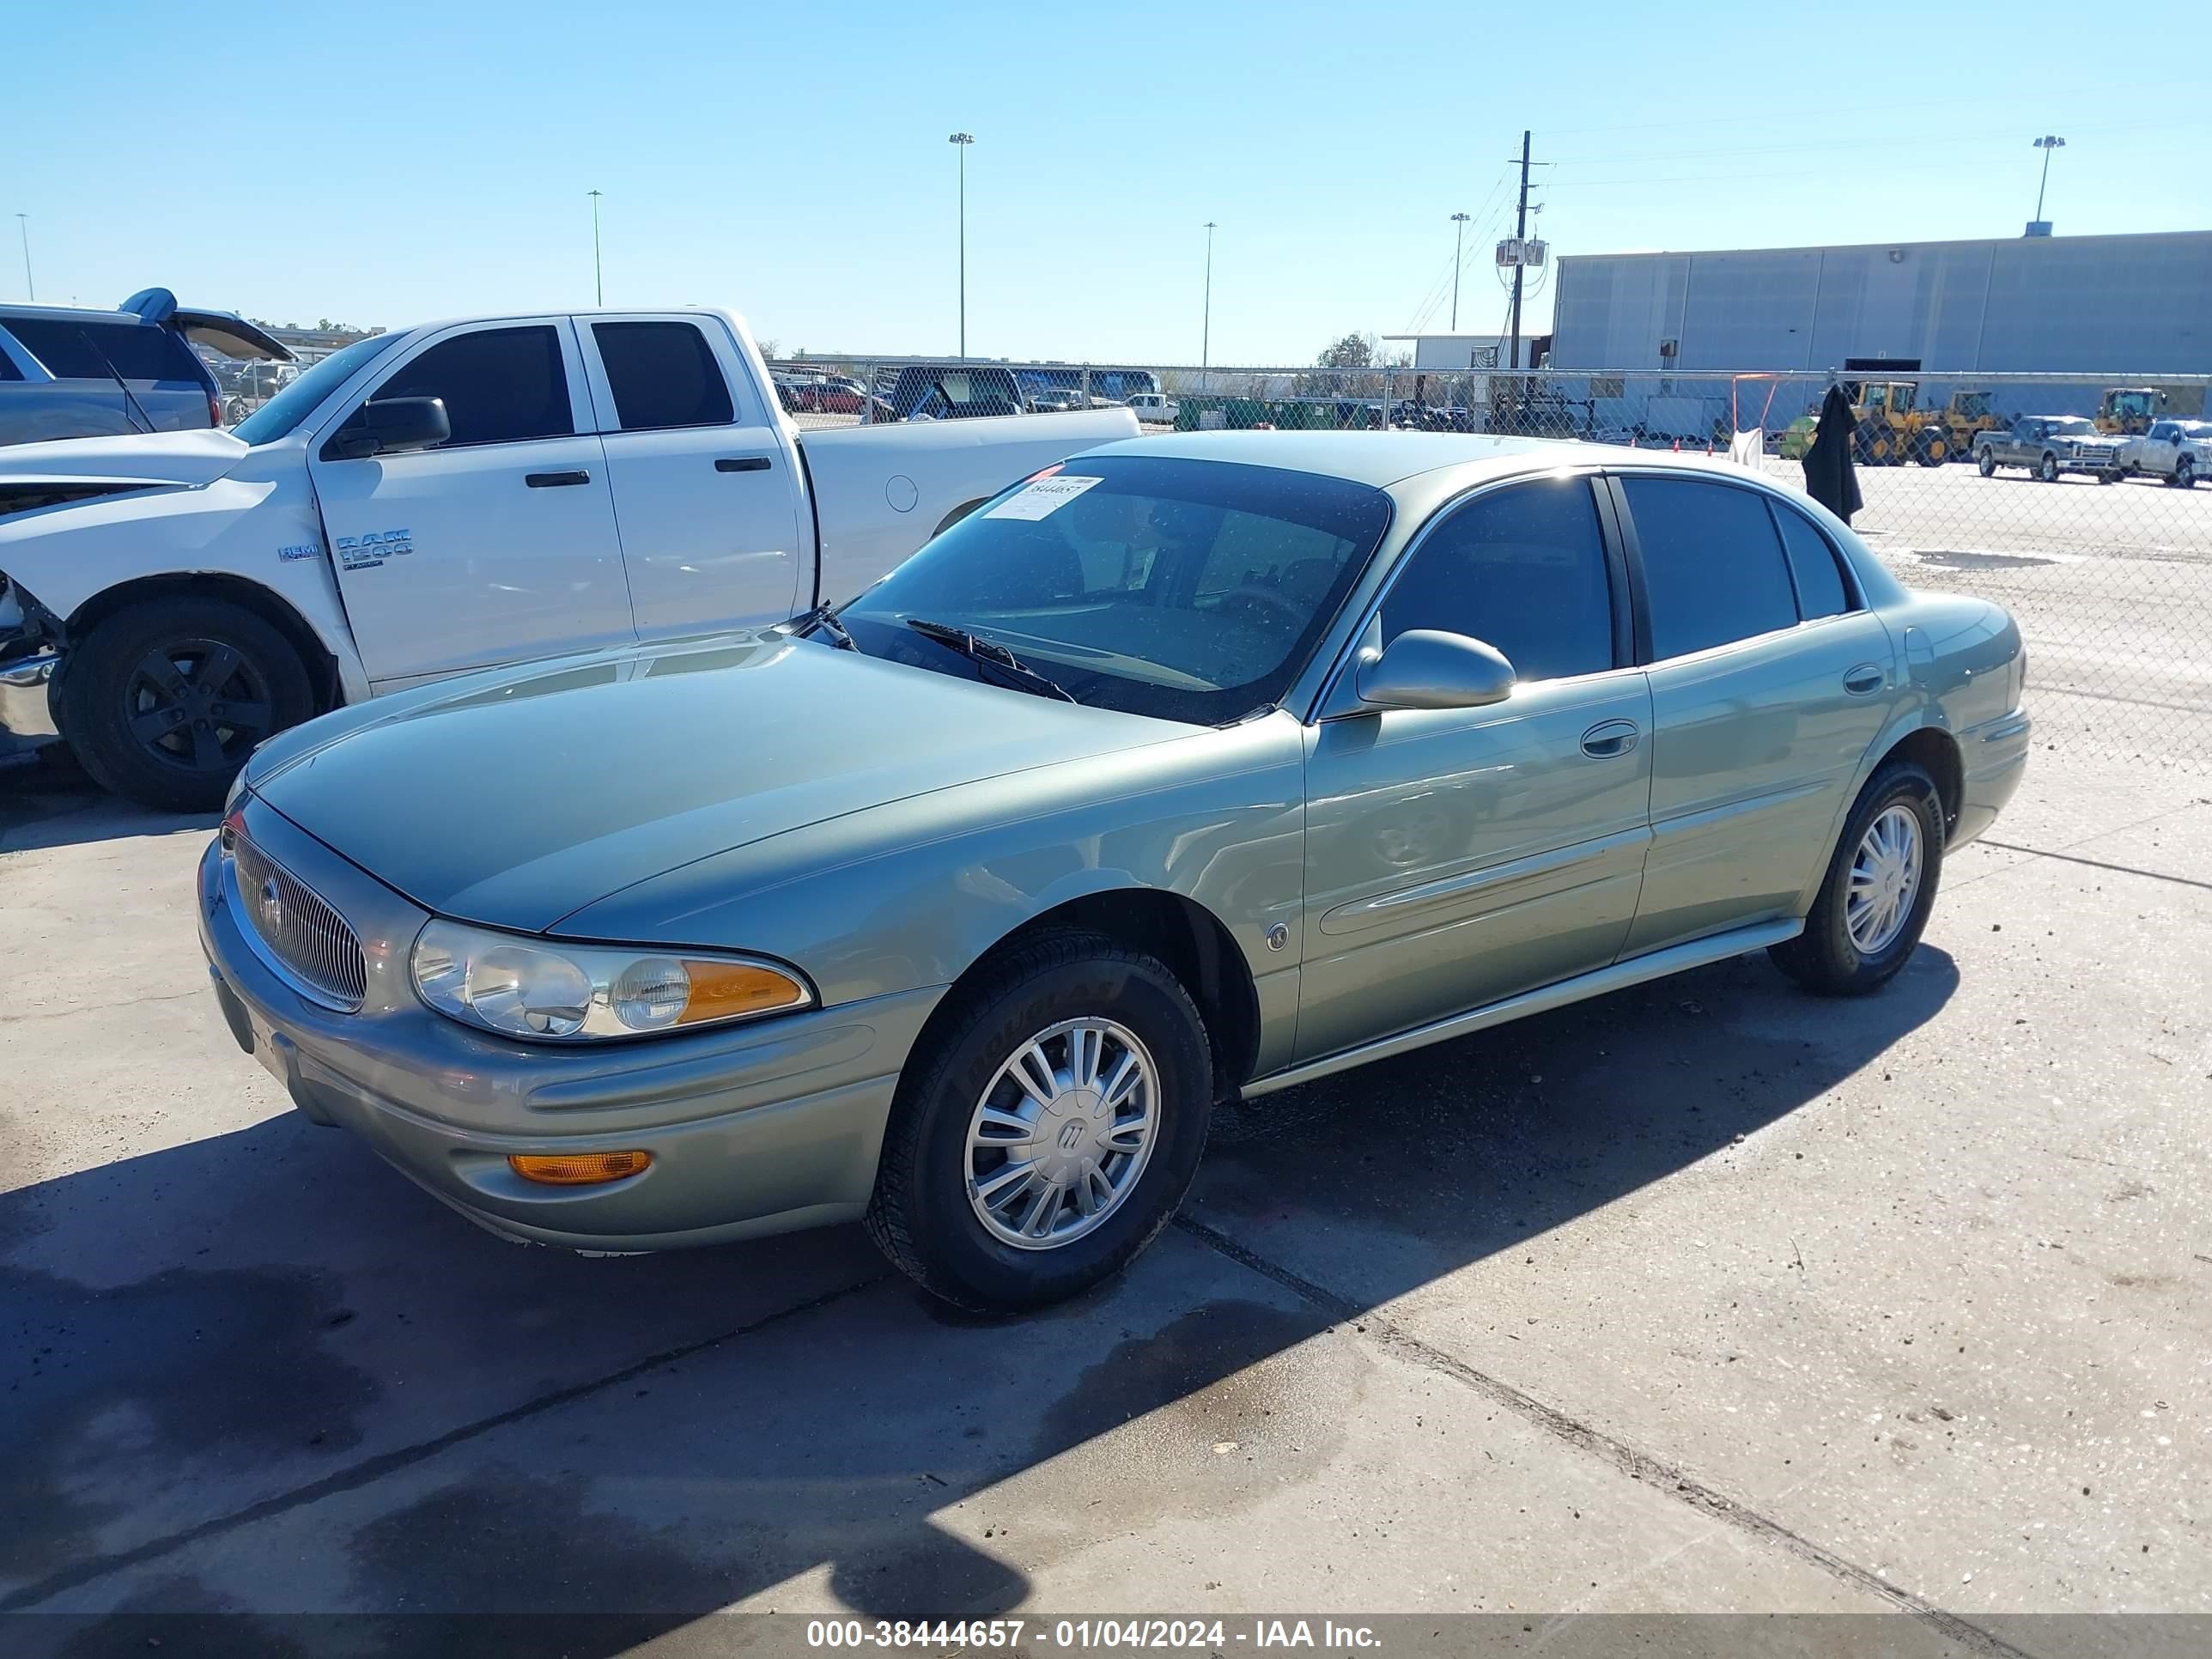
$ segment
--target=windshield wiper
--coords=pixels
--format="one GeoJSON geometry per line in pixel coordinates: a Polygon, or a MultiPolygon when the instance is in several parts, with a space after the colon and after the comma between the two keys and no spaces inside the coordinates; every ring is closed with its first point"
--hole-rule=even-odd
{"type": "Polygon", "coordinates": [[[904,624],[921,635],[962,653],[981,665],[988,665],[1006,674],[1022,688],[1036,694],[1070,702],[1078,701],[1056,683],[1025,665],[1006,647],[954,626],[908,617],[904,624]]]}
{"type": "Polygon", "coordinates": [[[817,628],[829,635],[836,649],[859,652],[858,646],[836,617],[834,605],[821,604],[781,625],[796,636],[803,636],[817,628]]]}

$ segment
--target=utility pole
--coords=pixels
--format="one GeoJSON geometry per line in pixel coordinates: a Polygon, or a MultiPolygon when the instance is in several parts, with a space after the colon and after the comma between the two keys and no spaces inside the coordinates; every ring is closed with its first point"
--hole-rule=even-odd
{"type": "Polygon", "coordinates": [[[27,215],[20,212],[15,215],[19,221],[19,229],[21,238],[27,288],[30,301],[35,301],[35,288],[33,277],[30,251],[27,238],[27,215]]]}
{"type": "Polygon", "coordinates": [[[1217,228],[1216,222],[1208,221],[1204,227],[1207,233],[1205,266],[1205,280],[1202,319],[1201,362],[1202,377],[1201,388],[1205,384],[1203,373],[1210,363],[1210,305],[1211,260],[1214,231],[1217,228]]]}
{"type": "Polygon", "coordinates": [[[949,136],[948,142],[957,148],[959,161],[958,228],[959,357],[965,360],[965,293],[964,161],[965,149],[975,143],[972,134],[958,131],[949,136]]]}
{"type": "Polygon", "coordinates": [[[595,305],[604,307],[604,294],[600,244],[599,200],[602,192],[595,188],[587,192],[592,200],[594,255],[595,291],[595,305]]]}
{"type": "MultiPolygon", "coordinates": [[[[1510,369],[1518,370],[1525,262],[1516,262],[1514,268],[1510,313],[1510,369]]],[[[1525,247],[1530,162],[1530,132],[1525,129],[1520,158],[1520,186],[1516,234],[1516,240],[1525,247]]]]}
{"type": "Polygon", "coordinates": [[[1455,225],[1455,258],[1451,314],[1451,329],[1455,331],[1460,287],[1461,262],[1465,224],[1472,216],[1464,212],[1456,212],[1451,217],[1455,225]]]}

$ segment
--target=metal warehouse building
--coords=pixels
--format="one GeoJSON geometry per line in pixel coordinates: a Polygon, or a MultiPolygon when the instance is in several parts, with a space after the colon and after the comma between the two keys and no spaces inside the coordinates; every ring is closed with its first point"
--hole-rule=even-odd
{"type": "Polygon", "coordinates": [[[2212,231],[2164,234],[1930,242],[1828,247],[1562,257],[1558,260],[1551,360],[1553,368],[1757,371],[2212,373],[2212,231]]]}

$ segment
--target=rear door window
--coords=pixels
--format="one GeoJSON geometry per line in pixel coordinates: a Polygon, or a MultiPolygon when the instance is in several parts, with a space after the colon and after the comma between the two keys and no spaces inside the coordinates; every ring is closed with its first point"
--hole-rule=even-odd
{"type": "Polygon", "coordinates": [[[148,324],[112,320],[21,317],[9,319],[9,332],[57,379],[112,380],[117,374],[126,380],[203,385],[204,370],[190,348],[171,331],[148,324]]]}
{"type": "Polygon", "coordinates": [[[1784,551],[1762,495],[1749,489],[1690,478],[1628,477],[1622,480],[1642,555],[1654,659],[1666,659],[1793,626],[1799,620],[1796,596],[1784,551]]]}
{"type": "Polygon", "coordinates": [[[733,406],[727,385],[708,342],[696,325],[674,320],[594,323],[593,333],[613,395],[620,428],[631,431],[730,424],[733,419],[733,406]]]}
{"type": "Polygon", "coordinates": [[[474,331],[439,343],[396,371],[370,395],[378,399],[430,396],[443,400],[453,434],[445,447],[455,447],[573,435],[574,428],[568,382],[556,329],[549,324],[474,331]]]}

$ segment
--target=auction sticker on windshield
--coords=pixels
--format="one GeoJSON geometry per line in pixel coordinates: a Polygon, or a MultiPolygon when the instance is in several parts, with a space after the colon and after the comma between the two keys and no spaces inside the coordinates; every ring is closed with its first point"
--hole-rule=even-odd
{"type": "Polygon", "coordinates": [[[985,518],[1040,520],[1103,480],[1100,477],[1058,475],[1035,480],[985,512],[985,518]]]}

